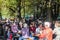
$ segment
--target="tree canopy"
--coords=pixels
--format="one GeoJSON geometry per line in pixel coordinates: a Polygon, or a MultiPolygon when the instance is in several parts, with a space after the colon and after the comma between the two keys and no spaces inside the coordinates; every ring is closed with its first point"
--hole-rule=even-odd
{"type": "MultiPolygon", "coordinates": [[[[46,8],[49,8],[49,6],[52,10],[51,6],[52,8],[52,4],[53,6],[55,2],[57,6],[58,5],[59,5],[59,9],[60,7],[60,0],[0,0],[0,16],[2,16],[2,18],[6,18],[9,17],[7,18],[14,17],[18,17],[16,16],[20,14],[17,12],[21,11],[20,12],[21,15],[19,16],[26,16],[27,15],[38,14],[38,16],[40,16],[44,13],[46,12],[46,8]],[[18,6],[19,6],[19,7],[18,8],[18,6]],[[41,15],[41,13],[42,13],[42,14],[41,15]]],[[[59,10],[60,13],[60,9],[59,10]]]]}

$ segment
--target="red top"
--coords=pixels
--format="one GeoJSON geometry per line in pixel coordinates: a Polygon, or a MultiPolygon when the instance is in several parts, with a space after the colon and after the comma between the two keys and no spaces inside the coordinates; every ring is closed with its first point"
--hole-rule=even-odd
{"type": "Polygon", "coordinates": [[[36,27],[30,27],[29,29],[31,32],[35,33],[36,29],[36,27]]]}

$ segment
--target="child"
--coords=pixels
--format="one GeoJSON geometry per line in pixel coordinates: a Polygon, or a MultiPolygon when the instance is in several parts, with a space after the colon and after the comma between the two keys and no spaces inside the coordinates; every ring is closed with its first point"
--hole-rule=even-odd
{"type": "Polygon", "coordinates": [[[27,40],[29,37],[29,29],[27,24],[25,23],[24,22],[23,27],[21,31],[22,33],[22,37],[19,38],[19,40],[27,40]]]}
{"type": "MultiPolygon", "coordinates": [[[[16,39],[15,36],[17,36],[18,30],[18,25],[15,23],[13,23],[11,27],[12,33],[14,38],[13,39],[15,40],[16,39]]],[[[17,37],[17,39],[18,39],[18,38],[17,37]]]]}
{"type": "MultiPolygon", "coordinates": [[[[43,40],[45,38],[45,36],[43,32],[44,32],[43,26],[42,23],[41,23],[38,25],[38,28],[36,29],[36,35],[39,38],[39,40],[43,40]]],[[[38,40],[38,39],[37,40],[38,40]]]]}

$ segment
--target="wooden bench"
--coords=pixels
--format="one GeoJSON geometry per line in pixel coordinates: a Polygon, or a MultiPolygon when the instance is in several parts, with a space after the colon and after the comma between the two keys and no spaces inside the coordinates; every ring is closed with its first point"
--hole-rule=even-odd
{"type": "Polygon", "coordinates": [[[14,36],[13,39],[14,40],[16,39],[19,40],[19,36],[14,36]]]}
{"type": "Polygon", "coordinates": [[[4,37],[5,36],[0,36],[0,40],[5,40],[4,37]]]}
{"type": "Polygon", "coordinates": [[[33,39],[27,38],[27,40],[31,40],[33,39]]]}

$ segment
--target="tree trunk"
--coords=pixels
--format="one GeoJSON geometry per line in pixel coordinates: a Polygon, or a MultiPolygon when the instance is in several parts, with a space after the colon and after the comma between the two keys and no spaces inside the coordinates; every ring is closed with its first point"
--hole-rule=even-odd
{"type": "Polygon", "coordinates": [[[2,19],[1,8],[0,10],[0,19],[2,19]]]}
{"type": "Polygon", "coordinates": [[[57,0],[58,4],[57,5],[57,12],[59,15],[59,0],[57,0]]]}
{"type": "Polygon", "coordinates": [[[20,21],[21,17],[21,0],[18,0],[18,4],[17,9],[18,7],[18,13],[17,17],[18,17],[20,21]]]}
{"type": "Polygon", "coordinates": [[[24,3],[24,18],[25,16],[25,0],[24,1],[23,5],[24,3]]]}
{"type": "Polygon", "coordinates": [[[0,19],[2,19],[2,16],[0,12],[0,19]]]}

